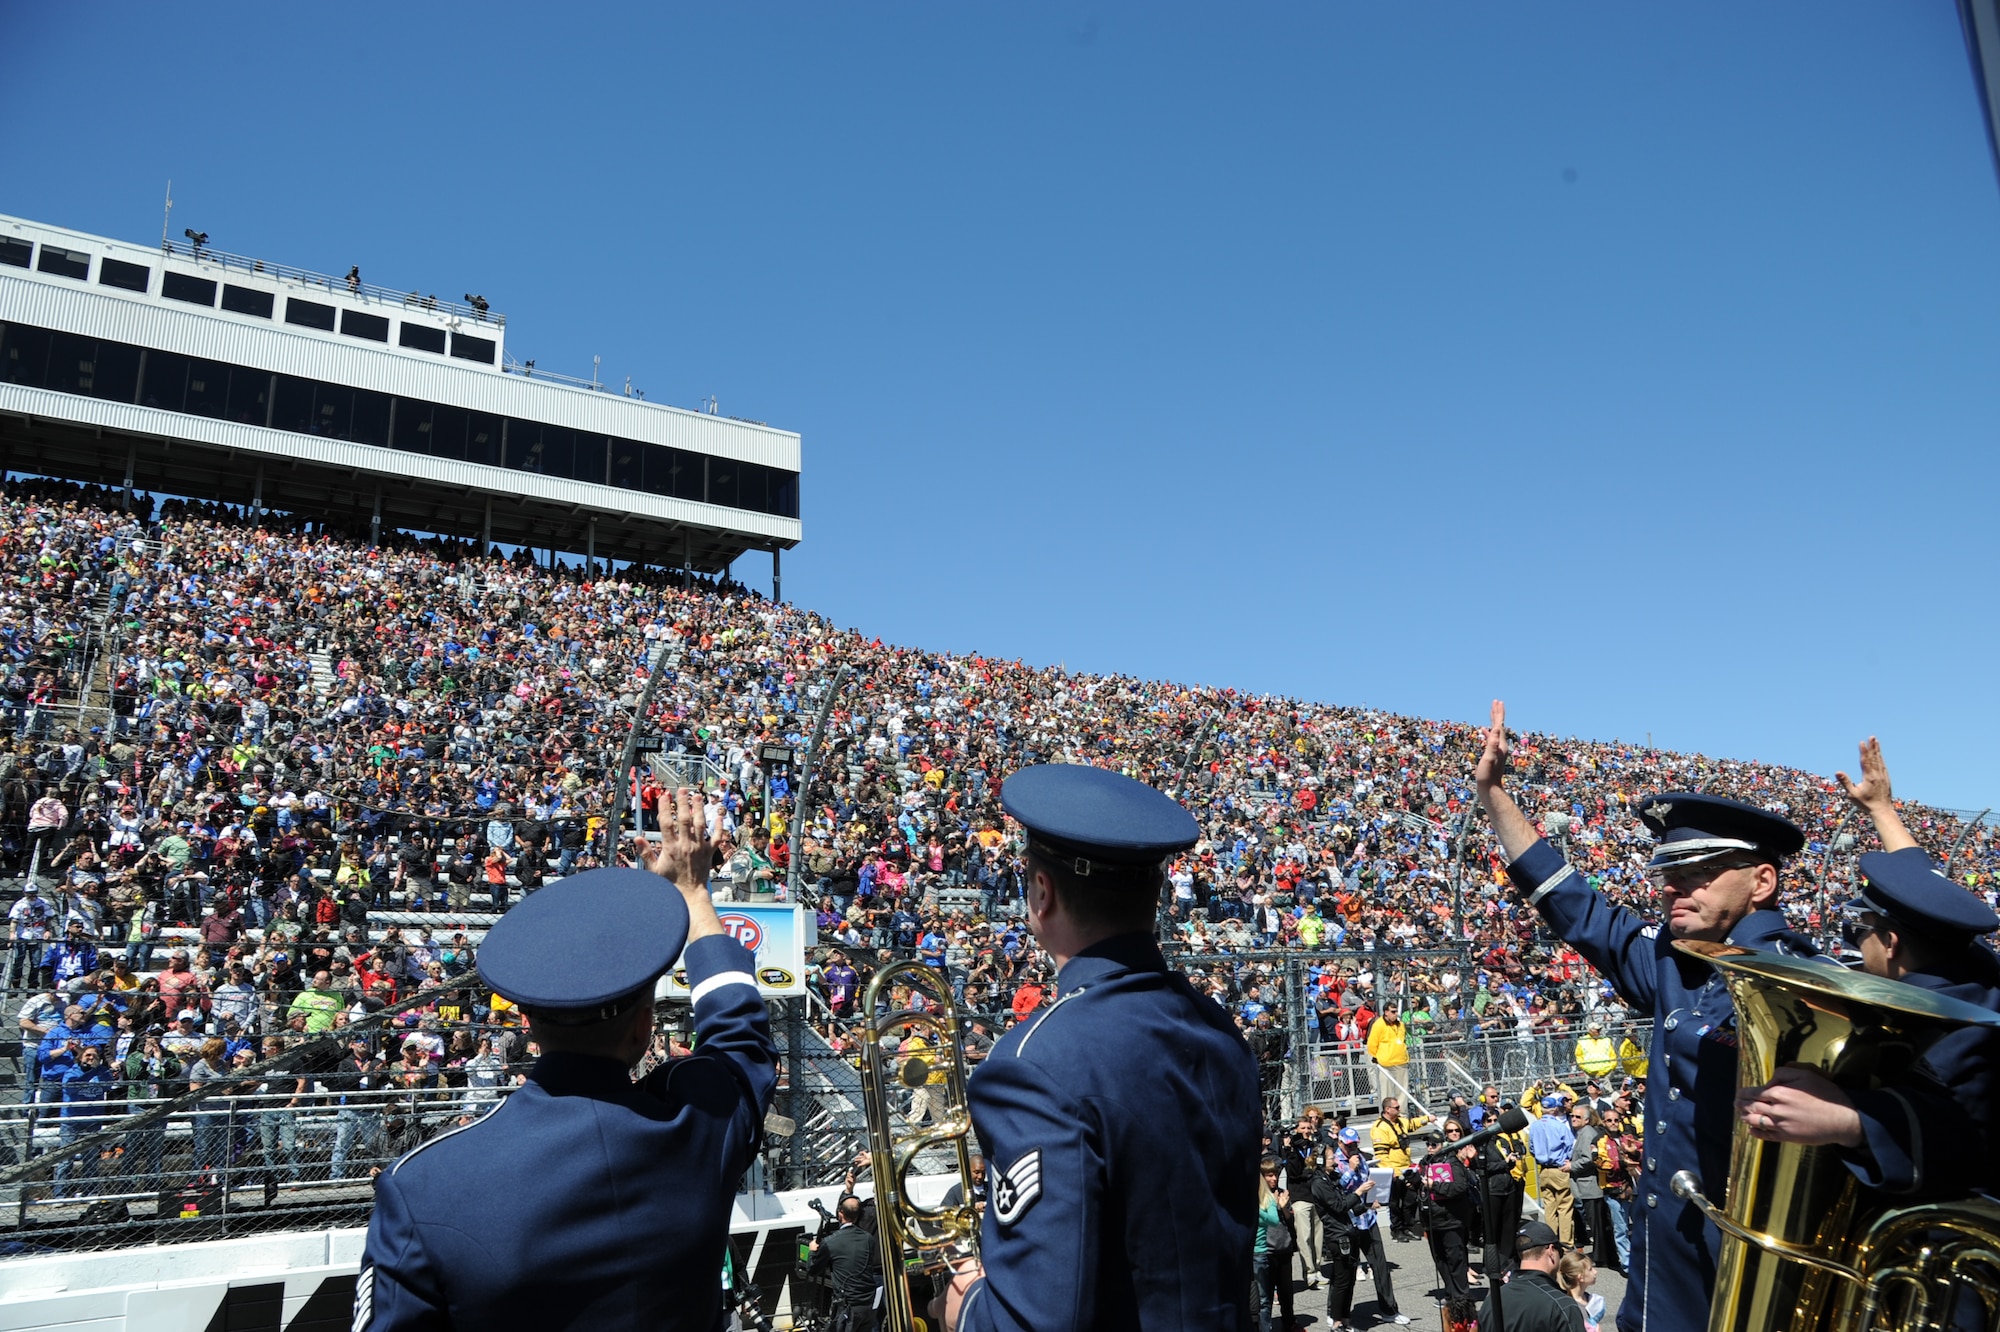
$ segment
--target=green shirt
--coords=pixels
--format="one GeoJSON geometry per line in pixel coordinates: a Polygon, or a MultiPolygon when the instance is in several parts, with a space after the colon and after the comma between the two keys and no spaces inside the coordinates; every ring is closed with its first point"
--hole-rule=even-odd
{"type": "Polygon", "coordinates": [[[321,1035],[333,1029],[335,1015],[344,1007],[341,997],[331,992],[315,989],[308,989],[301,992],[289,1007],[287,1017],[304,1012],[307,1016],[306,1030],[310,1035],[321,1035]]]}

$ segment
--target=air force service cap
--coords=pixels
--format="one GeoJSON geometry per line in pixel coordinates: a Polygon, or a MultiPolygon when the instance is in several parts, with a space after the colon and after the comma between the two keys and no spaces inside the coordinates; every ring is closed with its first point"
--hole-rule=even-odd
{"type": "Polygon", "coordinates": [[[1848,911],[1864,911],[1887,917],[1897,926],[1925,936],[1968,939],[2000,929],[2000,918],[1985,902],[1937,872],[1927,854],[1920,848],[1912,847],[1892,852],[1870,852],[1859,857],[1863,881],[1861,894],[1845,905],[1848,911]]]}
{"type": "Polygon", "coordinates": [[[1167,856],[1194,846],[1201,834],[1193,816],[1177,802],[1152,787],[1117,772],[1085,765],[1050,764],[1025,767],[1005,779],[1000,796],[1004,811],[1027,829],[1032,852],[1083,877],[1098,875],[1134,881],[1156,873],[1167,856]]]}
{"type": "Polygon", "coordinates": [[[1647,868],[1654,873],[1728,857],[1774,863],[1798,852],[1805,844],[1805,834],[1789,821],[1766,810],[1727,798],[1684,792],[1651,795],[1640,803],[1639,817],[1660,841],[1647,868]]]}
{"type": "Polygon", "coordinates": [[[583,1025],[612,1018],[652,995],[653,983],[675,963],[689,932],[689,911],[674,883],[656,874],[635,868],[601,868],[547,886],[521,900],[488,931],[477,955],[478,972],[493,990],[537,1019],[555,1025],[583,1025]]]}

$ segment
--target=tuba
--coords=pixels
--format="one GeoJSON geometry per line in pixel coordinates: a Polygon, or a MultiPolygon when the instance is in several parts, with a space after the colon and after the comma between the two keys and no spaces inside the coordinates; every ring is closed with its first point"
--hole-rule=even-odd
{"type": "Polygon", "coordinates": [[[977,1256],[979,1217],[973,1202],[968,1138],[972,1128],[966,1096],[966,1071],[959,1039],[959,1015],[949,986],[936,970],[917,960],[885,967],[870,980],[863,997],[860,1068],[876,1202],[877,1238],[885,1288],[884,1332],[916,1332],[919,1326],[907,1278],[913,1274],[936,1274],[977,1256]],[[961,1203],[949,1207],[925,1208],[910,1199],[906,1175],[924,1153],[948,1149],[961,1186],[961,1203]],[[927,1128],[910,1128],[889,1098],[890,1088],[899,1085],[913,1091],[928,1087],[943,1091],[943,1105],[929,1107],[939,1122],[927,1128]],[[935,1012],[877,1012],[879,1001],[900,981],[935,1002],[935,1012]],[[923,1036],[930,1053],[902,1059],[884,1043],[899,1039],[899,1033],[923,1036]],[[940,1068],[945,1075],[942,1085],[930,1081],[940,1068]]]}
{"type": "MultiPolygon", "coordinates": [[[[1754,1138],[1739,1122],[1732,1140],[1725,1206],[1717,1207],[1690,1172],[1678,1172],[1669,1183],[1673,1193],[1697,1207],[1724,1234],[1708,1332],[1954,1332],[1961,1328],[2000,1329],[2000,1203],[1978,1198],[1894,1208],[1862,1189],[1835,1148],[1773,1143],[1754,1138]]],[[[1903,1083],[1933,1042],[1968,1025],[2000,1026],[2000,1014],[1904,984],[1813,962],[1709,942],[1676,941],[1675,949],[1713,964],[1723,975],[1735,1004],[1739,1044],[1739,1088],[1761,1087],[1781,1065],[1800,1064],[1853,1091],[1903,1083]]]]}

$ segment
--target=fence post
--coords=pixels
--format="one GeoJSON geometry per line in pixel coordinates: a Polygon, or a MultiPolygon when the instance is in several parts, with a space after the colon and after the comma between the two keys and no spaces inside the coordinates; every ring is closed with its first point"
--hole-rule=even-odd
{"type": "Polygon", "coordinates": [[[787,1056],[789,1093],[788,1110],[794,1121],[794,1129],[788,1141],[789,1188],[805,1187],[803,1177],[805,1148],[802,1117],[802,1100],[804,1093],[804,1013],[807,1000],[803,998],[786,1000],[787,1014],[787,1056]]]}
{"type": "Polygon", "coordinates": [[[1293,955],[1286,962],[1286,1009],[1288,1021],[1289,1067],[1292,1079],[1292,1094],[1286,1108],[1287,1116],[1295,1120],[1304,1111],[1311,1094],[1311,1045],[1305,1015],[1305,1006],[1309,1001],[1304,976],[1303,959],[1293,955]]]}

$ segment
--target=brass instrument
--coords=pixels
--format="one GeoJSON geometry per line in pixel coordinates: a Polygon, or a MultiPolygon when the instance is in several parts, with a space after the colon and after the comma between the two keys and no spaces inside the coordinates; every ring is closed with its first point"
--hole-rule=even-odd
{"type": "MultiPolygon", "coordinates": [[[[1690,1172],[1678,1172],[1669,1184],[1674,1194],[1694,1204],[1724,1233],[1708,1332],[1878,1332],[2000,1327],[2000,1203],[1977,1199],[1892,1208],[1865,1194],[1835,1148],[1763,1142],[1739,1123],[1733,1135],[1725,1207],[1716,1207],[1690,1172]]],[[[2000,1027],[1999,1014],[1911,986],[1818,963],[1708,942],[1676,941],[1676,949],[1715,965],[1728,985],[1737,1013],[1740,1088],[1762,1087],[1780,1065],[1801,1065],[1855,1091],[1903,1082],[1932,1043],[1968,1025],[2000,1027]]]]}
{"type": "Polygon", "coordinates": [[[921,1327],[912,1304],[907,1277],[914,1273],[937,1273],[977,1257],[979,1216],[972,1202],[973,1187],[968,1140],[972,1128],[966,1096],[966,1071],[959,1038],[959,1015],[949,986],[940,972],[919,961],[906,961],[883,969],[872,978],[863,995],[861,1073],[876,1203],[877,1237],[885,1287],[884,1332],[916,1332],[921,1327]],[[947,1143],[952,1149],[963,1201],[951,1207],[925,1208],[910,1200],[905,1176],[921,1154],[947,1143]],[[910,1129],[888,1097],[896,1084],[914,1091],[929,1086],[933,1094],[942,1089],[944,1105],[929,1107],[938,1122],[922,1129],[910,1129]],[[899,982],[935,1001],[935,1012],[877,1012],[879,1001],[899,982]],[[931,1055],[900,1059],[884,1042],[900,1040],[903,1033],[923,1036],[931,1055]],[[941,1088],[929,1082],[939,1060],[946,1077],[941,1088]]]}

